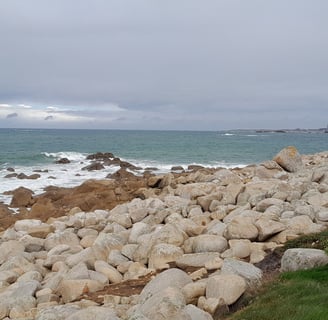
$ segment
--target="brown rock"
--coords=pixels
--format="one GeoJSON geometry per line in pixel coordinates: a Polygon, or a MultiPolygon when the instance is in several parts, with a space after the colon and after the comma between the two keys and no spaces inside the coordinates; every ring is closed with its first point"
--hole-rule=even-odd
{"type": "Polygon", "coordinates": [[[39,200],[33,205],[29,214],[29,218],[36,218],[45,221],[47,220],[49,216],[55,216],[56,210],[56,209],[52,202],[48,199],[43,199],[39,200]]]}
{"type": "Polygon", "coordinates": [[[67,158],[62,158],[56,161],[54,162],[57,164],[69,164],[71,161],[67,158]]]}
{"type": "Polygon", "coordinates": [[[29,189],[23,187],[19,187],[13,191],[13,195],[12,200],[10,206],[13,207],[26,207],[34,203],[33,196],[32,198],[33,191],[32,191],[29,189]]]}
{"type": "Polygon", "coordinates": [[[104,169],[104,166],[99,162],[95,162],[87,166],[82,168],[82,170],[92,171],[96,170],[100,170],[104,169]]]}
{"type": "Polygon", "coordinates": [[[3,177],[6,178],[14,178],[18,176],[18,174],[16,173],[13,173],[9,174],[3,177]]]}
{"type": "Polygon", "coordinates": [[[112,174],[107,175],[106,179],[107,178],[112,179],[119,181],[123,180],[136,179],[136,177],[133,173],[126,171],[127,170],[122,168],[112,174]]]}
{"type": "Polygon", "coordinates": [[[171,171],[184,171],[184,168],[181,166],[172,166],[171,169],[171,171]]]}
{"type": "Polygon", "coordinates": [[[12,214],[15,213],[9,209],[5,204],[0,203],[0,232],[8,228],[13,222],[13,217],[15,217],[16,216],[12,214]]]}
{"type": "Polygon", "coordinates": [[[145,186],[145,179],[136,176],[134,179],[117,181],[113,180],[89,180],[77,187],[69,188],[47,187],[45,193],[35,197],[36,202],[32,209],[30,214],[33,216],[35,215],[43,221],[47,221],[48,217],[57,217],[67,213],[74,207],[78,207],[84,212],[93,211],[99,209],[111,209],[118,204],[131,200],[135,197],[139,189],[145,186]],[[42,216],[42,211],[43,209],[46,213],[42,216]]]}
{"type": "Polygon", "coordinates": [[[196,171],[205,168],[203,166],[199,165],[189,165],[187,169],[192,171],[196,171]]]}
{"type": "Polygon", "coordinates": [[[20,179],[30,179],[34,180],[37,179],[41,177],[40,174],[35,174],[29,175],[29,176],[23,173],[21,173],[17,175],[17,178],[20,179]]]}
{"type": "Polygon", "coordinates": [[[100,152],[96,152],[98,153],[88,155],[86,159],[89,160],[101,160],[105,161],[105,160],[114,158],[114,155],[113,154],[108,152],[104,153],[100,152]]]}
{"type": "Polygon", "coordinates": [[[41,226],[36,226],[31,228],[27,231],[29,235],[36,238],[40,238],[45,239],[49,233],[50,233],[54,232],[55,228],[51,225],[39,225],[41,226]]]}

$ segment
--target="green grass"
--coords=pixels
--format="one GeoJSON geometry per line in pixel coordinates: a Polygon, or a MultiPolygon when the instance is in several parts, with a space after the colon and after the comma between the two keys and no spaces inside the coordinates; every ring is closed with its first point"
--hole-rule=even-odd
{"type": "Polygon", "coordinates": [[[264,292],[257,297],[251,305],[229,317],[232,320],[298,320],[328,320],[328,266],[322,267],[305,271],[290,272],[282,274],[277,282],[267,287],[264,292]]]}
{"type": "Polygon", "coordinates": [[[287,241],[285,245],[284,246],[284,250],[286,250],[292,248],[313,248],[317,249],[326,250],[328,249],[328,230],[326,230],[320,233],[307,235],[291,240],[287,241]]]}
{"type": "MultiPolygon", "coordinates": [[[[302,270],[294,272],[287,272],[280,275],[278,279],[264,286],[255,298],[249,298],[250,304],[241,310],[225,318],[231,320],[322,320],[328,320],[328,265],[308,270],[302,270]]],[[[288,241],[280,250],[284,251],[291,248],[314,248],[324,250],[328,253],[328,230],[321,232],[321,233],[303,236],[293,240],[288,241]]]]}

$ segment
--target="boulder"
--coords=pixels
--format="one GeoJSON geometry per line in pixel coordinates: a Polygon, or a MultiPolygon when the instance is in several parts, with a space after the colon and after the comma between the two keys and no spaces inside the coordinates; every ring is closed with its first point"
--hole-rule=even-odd
{"type": "Polygon", "coordinates": [[[117,316],[115,311],[111,308],[105,307],[92,306],[85,308],[74,313],[66,318],[66,320],[95,320],[93,319],[102,320],[119,320],[121,319],[117,316]]]}
{"type": "Polygon", "coordinates": [[[316,233],[323,231],[325,229],[323,225],[320,225],[312,222],[312,220],[306,215],[302,215],[300,216],[296,216],[287,220],[286,223],[288,230],[297,235],[307,234],[316,233]]]}
{"type": "Polygon", "coordinates": [[[26,232],[31,228],[42,225],[42,221],[37,219],[22,219],[17,221],[16,221],[14,225],[14,229],[17,231],[22,231],[26,232]]]}
{"type": "Polygon", "coordinates": [[[21,173],[17,175],[17,178],[20,179],[27,179],[34,180],[39,178],[42,176],[39,174],[35,174],[27,175],[23,173],[21,173]]]}
{"type": "Polygon", "coordinates": [[[233,274],[238,275],[245,279],[246,283],[247,283],[248,287],[253,288],[259,287],[261,285],[262,277],[262,271],[258,268],[251,264],[243,261],[241,261],[234,259],[232,259],[228,258],[224,260],[221,270],[221,274],[224,275],[229,274],[233,274]]]}
{"type": "Polygon", "coordinates": [[[81,307],[77,305],[70,304],[67,304],[63,305],[54,305],[37,309],[35,320],[66,320],[69,316],[74,315],[77,311],[81,310],[81,307]]]}
{"type": "Polygon", "coordinates": [[[184,297],[179,288],[175,287],[167,287],[162,290],[158,291],[146,300],[139,306],[138,311],[145,316],[150,319],[163,320],[168,320],[175,319],[188,320],[184,317],[183,319],[180,315],[180,311],[186,306],[186,302],[184,297]]]}
{"type": "Polygon", "coordinates": [[[33,204],[34,203],[33,196],[32,196],[34,192],[29,189],[23,187],[19,187],[13,191],[13,196],[10,205],[12,207],[26,207],[33,204]]]}
{"type": "Polygon", "coordinates": [[[154,244],[163,243],[171,244],[177,246],[181,246],[183,243],[188,237],[185,232],[184,232],[175,225],[169,223],[157,229],[154,233],[154,244]]]}
{"type": "Polygon", "coordinates": [[[19,255],[23,253],[25,249],[25,246],[21,243],[19,241],[13,240],[9,240],[9,241],[1,243],[0,246],[0,265],[7,261],[9,258],[14,256],[19,255]]]}
{"type": "Polygon", "coordinates": [[[281,260],[281,272],[309,269],[320,266],[327,265],[328,263],[328,257],[325,251],[317,249],[299,248],[295,248],[286,250],[281,260]]]}
{"type": "Polygon", "coordinates": [[[247,239],[240,240],[238,239],[232,239],[234,240],[229,240],[229,249],[222,253],[222,258],[231,258],[233,257],[242,259],[245,258],[249,257],[251,253],[251,241],[247,239]]]}
{"type": "Polygon", "coordinates": [[[67,265],[72,268],[74,266],[82,262],[82,263],[86,263],[89,267],[92,267],[96,259],[94,252],[91,247],[80,250],[80,251],[77,252],[72,254],[72,253],[68,255],[68,257],[64,260],[67,265]]]}
{"type": "Polygon", "coordinates": [[[43,250],[44,250],[44,244],[45,240],[43,239],[33,237],[29,235],[25,235],[19,239],[19,243],[20,241],[25,247],[25,251],[28,252],[37,252],[43,250]]]}
{"type": "Polygon", "coordinates": [[[181,270],[174,268],[169,269],[163,272],[158,275],[146,285],[140,294],[139,298],[139,302],[142,304],[144,302],[156,293],[160,292],[169,287],[176,287],[180,289],[184,287],[187,284],[192,282],[192,280],[188,274],[181,270]]]}
{"type": "Polygon", "coordinates": [[[260,201],[256,204],[256,210],[260,212],[265,212],[267,208],[269,208],[271,206],[279,206],[283,204],[285,202],[279,199],[273,198],[267,198],[260,201]]]}
{"type": "Polygon", "coordinates": [[[55,161],[56,164],[69,164],[71,162],[68,158],[64,157],[66,158],[60,158],[60,159],[55,161]]]}
{"type": "Polygon", "coordinates": [[[45,240],[44,245],[45,249],[48,251],[58,245],[62,244],[66,244],[70,246],[71,247],[77,245],[79,245],[80,241],[77,235],[69,230],[66,230],[62,232],[58,232],[49,234],[45,240]]]}
{"type": "Polygon", "coordinates": [[[206,299],[213,298],[218,300],[222,304],[229,305],[237,301],[240,296],[246,291],[247,286],[245,280],[240,276],[233,274],[229,275],[225,274],[221,275],[218,275],[210,277],[207,284],[206,289],[206,299]]]}
{"type": "Polygon", "coordinates": [[[59,287],[58,292],[58,294],[62,296],[62,299],[63,303],[67,303],[71,302],[75,300],[84,294],[104,289],[104,285],[98,281],[87,279],[77,279],[75,280],[62,280],[59,287]]]}
{"type": "Polygon", "coordinates": [[[2,317],[2,319],[9,315],[9,312],[14,308],[18,306],[22,312],[26,312],[30,310],[36,306],[36,298],[34,297],[35,293],[40,286],[40,282],[33,280],[31,281],[21,282],[17,282],[13,284],[6,288],[6,290],[0,293],[0,302],[1,300],[0,309],[0,314],[2,317]]]}
{"type": "Polygon", "coordinates": [[[258,240],[260,241],[264,241],[270,237],[286,229],[286,226],[282,223],[264,217],[259,219],[258,219],[255,224],[259,232],[258,236],[258,240]]]}
{"type": "Polygon", "coordinates": [[[82,168],[82,170],[92,171],[97,170],[101,170],[105,168],[102,164],[98,162],[93,162],[95,163],[92,163],[89,165],[82,168]]]}
{"type": "Polygon", "coordinates": [[[328,222],[328,210],[326,211],[322,211],[318,212],[316,217],[319,222],[328,222]]]}
{"type": "Polygon", "coordinates": [[[149,269],[145,267],[146,266],[141,263],[137,262],[129,262],[128,268],[124,275],[123,279],[126,280],[134,280],[147,275],[153,272],[153,269],[149,269]]]}
{"type": "Polygon", "coordinates": [[[115,267],[116,267],[121,264],[130,261],[129,258],[128,258],[122,254],[120,250],[114,250],[116,249],[112,250],[111,250],[108,256],[107,262],[111,265],[115,267]]]}
{"type": "Polygon", "coordinates": [[[216,262],[221,261],[221,265],[223,263],[222,259],[220,259],[220,253],[214,252],[206,252],[202,253],[197,253],[185,254],[180,257],[176,260],[176,264],[179,268],[184,269],[191,267],[194,268],[200,268],[204,267],[209,263],[215,260],[216,262]]]}
{"type": "Polygon", "coordinates": [[[138,237],[144,234],[150,233],[151,231],[151,227],[147,224],[143,222],[137,222],[136,224],[135,222],[130,230],[129,238],[128,240],[130,244],[134,243],[138,243],[138,237]]]}
{"type": "Polygon", "coordinates": [[[105,275],[111,283],[118,283],[122,281],[123,277],[117,270],[117,269],[105,262],[106,261],[97,260],[94,264],[95,270],[105,275]]]}
{"type": "Polygon", "coordinates": [[[212,316],[209,313],[202,310],[191,304],[188,304],[183,310],[190,318],[190,320],[213,320],[212,316]]]}
{"type": "Polygon", "coordinates": [[[41,224],[43,225],[38,225],[28,228],[27,233],[31,236],[33,237],[45,239],[49,234],[55,231],[55,230],[54,226],[46,224],[41,224]]]}
{"type": "Polygon", "coordinates": [[[17,278],[18,280],[19,275],[18,273],[12,270],[7,270],[3,271],[0,271],[0,281],[1,283],[6,282],[7,284],[11,284],[15,282],[16,282],[17,278]]]}
{"type": "Polygon", "coordinates": [[[183,251],[181,248],[174,245],[164,243],[160,243],[160,244],[155,245],[152,249],[150,253],[148,265],[149,268],[158,269],[168,268],[169,267],[168,263],[171,262],[176,261],[179,257],[183,255],[183,251]]]}
{"type": "Polygon", "coordinates": [[[303,165],[301,156],[298,151],[294,146],[288,146],[280,151],[273,159],[276,163],[277,163],[284,169],[289,172],[295,172],[302,168],[303,165]]]}
{"type": "Polygon", "coordinates": [[[192,247],[194,253],[209,252],[217,252],[221,253],[222,252],[226,249],[228,245],[227,241],[224,237],[215,235],[200,235],[193,238],[193,242],[192,247]]]}
{"type": "Polygon", "coordinates": [[[101,232],[98,236],[93,245],[91,248],[92,248],[96,257],[100,260],[106,261],[109,253],[111,250],[116,249],[120,250],[123,246],[125,244],[124,241],[119,235],[101,232]]]}
{"type": "Polygon", "coordinates": [[[241,216],[233,218],[231,222],[227,224],[227,227],[224,234],[227,239],[244,239],[255,240],[258,236],[258,230],[254,224],[252,218],[248,217],[242,217],[241,216]]]}
{"type": "Polygon", "coordinates": [[[196,281],[198,282],[193,282],[189,283],[182,288],[182,293],[183,293],[187,303],[191,303],[198,299],[200,296],[204,296],[207,284],[207,281],[196,281]]]}

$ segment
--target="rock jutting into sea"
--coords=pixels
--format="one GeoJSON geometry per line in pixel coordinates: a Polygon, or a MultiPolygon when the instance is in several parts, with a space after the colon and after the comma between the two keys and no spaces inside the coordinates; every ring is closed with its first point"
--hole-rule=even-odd
{"type": "MultiPolygon", "coordinates": [[[[59,319],[164,320],[168,319],[205,320],[217,319],[221,311],[228,309],[242,298],[245,293],[261,286],[264,272],[260,267],[265,258],[277,247],[298,236],[323,231],[328,225],[328,152],[300,156],[295,147],[287,147],[272,160],[242,168],[224,169],[192,168],[186,171],[156,175],[149,173],[137,176],[126,170],[133,168],[124,162],[117,173],[104,180],[90,180],[75,188],[61,188],[49,187],[42,195],[34,195],[32,191],[24,188],[14,189],[11,206],[0,204],[0,306],[0,319],[27,319],[46,320],[59,319]],[[20,207],[20,214],[12,215],[11,207],[20,207]]],[[[287,250],[282,263],[282,270],[295,270],[328,263],[327,257],[322,250],[287,250]]],[[[91,159],[97,162],[121,162],[109,154],[95,154],[91,159]]]]}

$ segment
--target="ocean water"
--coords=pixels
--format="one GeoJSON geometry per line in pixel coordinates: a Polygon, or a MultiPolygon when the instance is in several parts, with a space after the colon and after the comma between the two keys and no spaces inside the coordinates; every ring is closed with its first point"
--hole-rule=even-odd
{"type": "Polygon", "coordinates": [[[278,133],[247,131],[211,131],[207,132],[185,131],[136,131],[114,130],[80,130],[26,129],[0,129],[0,201],[8,202],[10,197],[1,195],[4,192],[22,186],[32,189],[35,193],[41,193],[44,187],[49,185],[64,186],[72,186],[77,185],[90,178],[102,179],[108,174],[116,171],[118,167],[108,167],[104,170],[92,172],[84,171],[80,169],[90,163],[85,159],[88,154],[99,152],[111,152],[116,156],[143,168],[150,167],[157,167],[159,172],[168,172],[173,165],[180,165],[186,168],[190,164],[198,164],[211,167],[234,167],[257,163],[270,159],[285,146],[295,145],[301,154],[309,154],[328,150],[328,134],[320,133],[304,133],[300,132],[278,133]],[[3,178],[8,174],[7,167],[13,167],[17,173],[33,174],[35,170],[45,170],[37,180],[22,180],[15,178],[3,178]],[[64,165],[55,164],[54,162],[66,156],[72,163],[64,165]]]}

